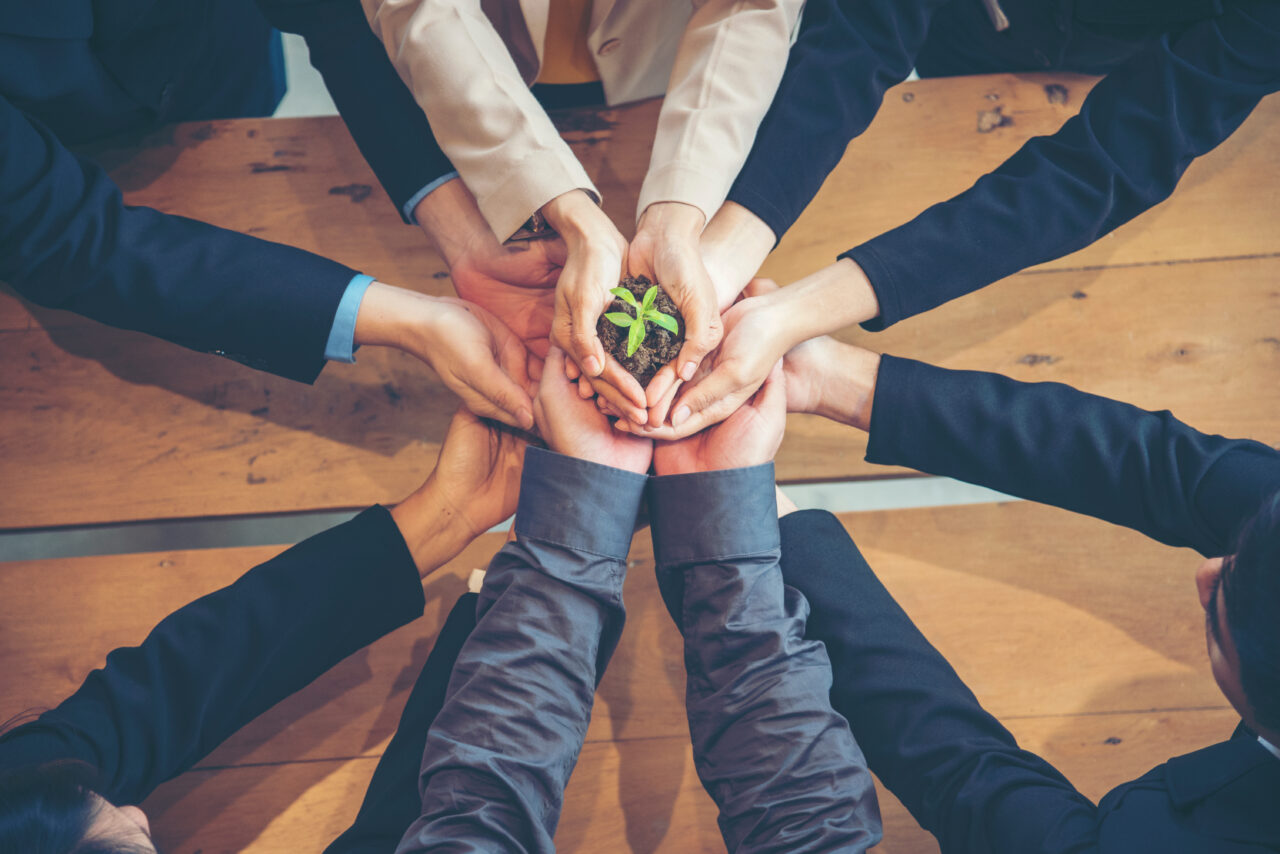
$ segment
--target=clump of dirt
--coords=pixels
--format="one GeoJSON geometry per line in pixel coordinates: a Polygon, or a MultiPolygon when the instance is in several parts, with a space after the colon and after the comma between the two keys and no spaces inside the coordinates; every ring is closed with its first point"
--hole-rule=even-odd
{"type": "MultiPolygon", "coordinates": [[[[601,315],[597,325],[597,333],[607,353],[612,356],[645,388],[661,367],[676,358],[685,339],[685,326],[683,317],[673,301],[659,286],[654,306],[659,311],[676,319],[679,332],[674,334],[652,322],[646,323],[644,340],[632,356],[627,356],[628,329],[618,326],[601,315]]],[[[645,293],[653,284],[644,276],[624,278],[619,284],[633,294],[637,303],[642,302],[645,293]]],[[[636,310],[616,296],[605,309],[605,313],[618,312],[634,317],[636,310]]]]}

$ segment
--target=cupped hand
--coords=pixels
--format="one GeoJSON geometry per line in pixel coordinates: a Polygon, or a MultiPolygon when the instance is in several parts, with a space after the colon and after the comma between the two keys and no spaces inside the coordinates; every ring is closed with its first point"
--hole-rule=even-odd
{"type": "Polygon", "coordinates": [[[618,428],[639,435],[662,440],[682,439],[728,418],[756,392],[777,363],[794,344],[784,307],[776,300],[781,291],[765,292],[769,282],[750,285],[747,293],[755,293],[732,306],[723,316],[725,335],[719,347],[703,364],[699,376],[682,388],[671,405],[670,423],[655,427],[619,422],[618,428]]]}
{"type": "Polygon", "coordinates": [[[703,262],[700,244],[703,215],[697,208],[682,203],[666,202],[649,206],[642,217],[637,232],[628,249],[627,260],[630,276],[643,276],[660,285],[679,308],[684,320],[685,340],[675,360],[658,371],[646,388],[646,404],[650,409],[649,423],[656,425],[661,421],[653,419],[653,408],[676,384],[677,380],[691,380],[702,361],[720,342],[723,332],[716,290],[703,262]]]}
{"type": "Polygon", "coordinates": [[[540,357],[545,357],[549,344],[555,301],[555,287],[567,257],[564,241],[556,237],[499,244],[489,231],[486,239],[479,239],[456,258],[449,270],[458,296],[482,307],[498,318],[520,338],[528,349],[540,357]]]}
{"type": "Polygon", "coordinates": [[[657,474],[664,475],[745,467],[763,464],[772,460],[781,442],[785,428],[787,408],[786,379],[780,362],[775,364],[759,390],[744,404],[723,421],[697,434],[678,441],[657,443],[654,453],[654,464],[657,474]]]}
{"type": "Polygon", "coordinates": [[[516,510],[524,452],[527,446],[526,438],[514,432],[483,421],[467,410],[460,408],[451,422],[435,468],[427,483],[455,513],[473,538],[510,517],[516,510]]]}
{"type": "Polygon", "coordinates": [[[554,346],[549,353],[533,405],[538,431],[551,449],[559,453],[596,463],[639,473],[647,472],[653,453],[653,443],[649,440],[627,435],[612,429],[608,418],[593,401],[581,398],[565,373],[565,353],[554,346]]]}

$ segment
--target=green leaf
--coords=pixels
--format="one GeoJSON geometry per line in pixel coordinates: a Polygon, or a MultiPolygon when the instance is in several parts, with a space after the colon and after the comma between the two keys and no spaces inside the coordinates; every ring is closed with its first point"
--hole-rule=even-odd
{"type": "Polygon", "coordinates": [[[619,298],[625,303],[638,309],[639,305],[631,292],[625,288],[619,286],[610,289],[610,293],[619,298]]]}
{"type": "Polygon", "coordinates": [[[650,320],[668,331],[674,335],[679,333],[678,324],[674,317],[655,310],[646,314],[646,319],[650,320]]]}
{"type": "Polygon", "coordinates": [[[646,311],[650,310],[655,303],[657,294],[657,286],[655,285],[649,288],[644,294],[642,304],[642,309],[646,311]]]}
{"type": "Polygon", "coordinates": [[[623,312],[611,312],[604,315],[605,319],[620,327],[627,328],[631,326],[635,318],[623,312]]]}
{"type": "Polygon", "coordinates": [[[628,336],[627,351],[627,356],[631,358],[638,349],[645,338],[645,329],[644,322],[637,317],[632,322],[628,336]]]}

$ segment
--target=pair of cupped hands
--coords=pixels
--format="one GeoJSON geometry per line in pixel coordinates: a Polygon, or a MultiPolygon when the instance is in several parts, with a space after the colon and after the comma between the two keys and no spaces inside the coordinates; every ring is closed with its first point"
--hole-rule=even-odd
{"type": "MultiPolygon", "coordinates": [[[[542,211],[556,234],[548,238],[500,243],[487,228],[476,228],[463,240],[441,247],[460,299],[435,298],[435,317],[424,325],[416,342],[392,341],[426,359],[472,412],[527,430],[533,426],[535,405],[529,382],[540,377],[552,346],[564,351],[564,375],[577,382],[577,394],[616,419],[614,430],[664,441],[682,439],[729,417],[749,400],[794,344],[776,284],[759,278],[748,283],[732,263],[718,264],[715,248],[702,241],[703,215],[695,208],[675,202],[651,206],[641,219],[635,238],[629,243],[588,195],[578,190],[551,201],[542,211]],[[679,355],[644,388],[615,360],[606,354],[596,332],[597,321],[612,299],[609,291],[627,273],[659,282],[683,314],[685,341],[679,355]]],[[[806,378],[796,376],[790,409],[805,411],[806,378]]]]}

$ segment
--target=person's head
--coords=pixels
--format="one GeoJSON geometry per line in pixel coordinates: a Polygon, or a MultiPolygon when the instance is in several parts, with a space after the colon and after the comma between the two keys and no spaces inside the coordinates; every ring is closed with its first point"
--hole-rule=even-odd
{"type": "Polygon", "coordinates": [[[1221,690],[1251,729],[1274,743],[1280,742],[1280,493],[1275,494],[1243,528],[1232,555],[1203,562],[1196,575],[1201,605],[1205,608],[1207,643],[1213,674],[1221,690]]]}
{"type": "Polygon", "coordinates": [[[152,854],[156,852],[145,816],[137,807],[115,807],[94,790],[95,772],[91,767],[79,762],[63,761],[10,771],[0,776],[0,851],[19,851],[29,854],[152,854]]]}

